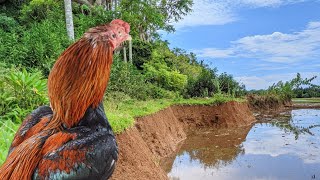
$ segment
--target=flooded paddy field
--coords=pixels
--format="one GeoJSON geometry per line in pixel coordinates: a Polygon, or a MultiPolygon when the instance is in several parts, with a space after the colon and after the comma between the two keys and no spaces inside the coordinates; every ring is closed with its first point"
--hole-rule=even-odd
{"type": "Polygon", "coordinates": [[[282,180],[287,179],[289,180],[320,179],[320,109],[295,109],[271,116],[267,115],[262,118],[256,123],[249,127],[217,129],[203,129],[195,131],[189,133],[187,139],[181,143],[178,151],[170,157],[163,159],[160,164],[167,173],[170,179],[191,180],[204,180],[219,179],[223,180],[240,179],[246,180],[251,179],[276,180],[282,180]]]}

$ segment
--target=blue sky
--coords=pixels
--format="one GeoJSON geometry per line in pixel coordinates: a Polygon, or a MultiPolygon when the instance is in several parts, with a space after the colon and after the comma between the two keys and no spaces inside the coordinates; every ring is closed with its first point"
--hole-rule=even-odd
{"type": "Polygon", "coordinates": [[[259,89],[266,88],[270,85],[281,80],[285,81],[293,78],[299,71],[303,77],[319,76],[315,82],[320,85],[320,0],[194,0],[193,12],[181,21],[173,25],[176,27],[176,32],[171,34],[163,34],[163,39],[170,41],[170,47],[179,47],[191,52],[195,52],[200,60],[203,60],[212,67],[217,67],[220,73],[227,72],[246,85],[247,89],[259,89]]]}

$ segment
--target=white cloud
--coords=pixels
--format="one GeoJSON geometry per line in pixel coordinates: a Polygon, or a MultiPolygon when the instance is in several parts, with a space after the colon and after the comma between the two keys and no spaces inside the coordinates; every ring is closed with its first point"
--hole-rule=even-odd
{"type": "Polygon", "coordinates": [[[235,52],[234,51],[232,48],[226,49],[209,48],[204,48],[206,49],[198,50],[193,50],[193,52],[197,54],[201,57],[206,57],[223,58],[229,58],[233,56],[235,52]]]}
{"type": "Polygon", "coordinates": [[[174,24],[176,28],[179,28],[187,26],[211,25],[222,25],[235,21],[236,19],[235,15],[227,4],[222,2],[211,0],[196,0],[198,1],[194,1],[193,10],[193,12],[185,17],[184,18],[184,19],[175,24],[174,24]]]}
{"type": "Polygon", "coordinates": [[[264,60],[269,62],[288,63],[298,62],[299,61],[309,59],[320,58],[320,22],[310,22],[306,28],[306,29],[299,32],[296,32],[289,34],[279,32],[275,32],[271,34],[263,35],[247,36],[232,42],[229,48],[223,49],[211,48],[207,48],[200,50],[195,51],[200,57],[221,58],[241,57],[242,58],[252,58],[260,60],[264,60]]]}
{"type": "Polygon", "coordinates": [[[239,3],[244,5],[251,6],[256,8],[261,7],[276,7],[284,5],[298,3],[306,1],[307,0],[238,0],[239,3]]]}
{"type": "Polygon", "coordinates": [[[273,7],[277,7],[289,4],[298,3],[303,2],[308,0],[195,0],[192,8],[193,12],[188,15],[184,17],[184,19],[173,25],[177,28],[205,25],[222,25],[233,22],[240,19],[237,12],[239,8],[252,8],[273,7]]]}
{"type": "MultiPolygon", "coordinates": [[[[274,83],[276,83],[281,80],[282,81],[287,81],[293,79],[295,76],[296,78],[296,73],[287,73],[283,74],[277,74],[262,76],[241,76],[235,77],[236,80],[241,82],[245,84],[247,89],[249,90],[254,89],[265,89],[272,85],[274,83]]],[[[314,76],[315,76],[319,77],[315,79],[312,83],[319,85],[320,85],[320,72],[303,72],[302,74],[302,78],[310,78],[314,76]]]]}
{"type": "MultiPolygon", "coordinates": [[[[278,128],[265,126],[262,132],[260,127],[260,131],[254,132],[251,131],[247,137],[245,142],[242,144],[244,145],[246,154],[250,154],[263,155],[261,154],[270,155],[273,157],[284,155],[288,155],[299,157],[304,163],[313,164],[320,164],[320,151],[318,151],[317,142],[319,142],[320,138],[318,135],[318,131],[315,129],[309,130],[316,135],[312,136],[309,134],[299,134],[299,140],[295,140],[295,137],[293,133],[284,133],[284,131],[278,128]],[[252,132],[255,136],[250,135],[252,132]]],[[[319,110],[292,110],[292,118],[290,122],[295,122],[297,127],[304,126],[315,125],[316,121],[313,120],[311,124],[306,118],[304,121],[301,121],[301,114],[305,119],[307,115],[314,118],[319,114],[319,110]]],[[[260,126],[262,125],[255,125],[260,126]]]]}

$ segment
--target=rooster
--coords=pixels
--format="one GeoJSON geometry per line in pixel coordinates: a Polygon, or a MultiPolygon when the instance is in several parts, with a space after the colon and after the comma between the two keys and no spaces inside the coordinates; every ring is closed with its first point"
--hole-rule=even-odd
{"type": "Polygon", "coordinates": [[[23,122],[16,134],[12,143],[6,160],[0,169],[0,180],[59,179],[107,179],[112,175],[118,156],[118,149],[114,134],[105,114],[102,100],[109,79],[111,66],[113,59],[113,51],[125,41],[131,38],[129,34],[130,28],[129,24],[121,20],[117,19],[108,24],[95,27],[88,30],[83,37],[69,47],[63,52],[54,65],[48,77],[48,91],[50,102],[50,106],[42,106],[32,112],[23,122]]]}

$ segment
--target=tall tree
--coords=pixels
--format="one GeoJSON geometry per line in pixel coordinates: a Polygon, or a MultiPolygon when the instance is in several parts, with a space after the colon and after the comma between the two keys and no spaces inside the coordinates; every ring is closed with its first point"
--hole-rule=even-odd
{"type": "Polygon", "coordinates": [[[171,32],[175,30],[172,23],[182,19],[182,17],[190,12],[193,1],[191,0],[129,0],[121,0],[118,8],[121,14],[121,17],[132,24],[132,29],[138,32],[131,32],[135,35],[134,33],[143,41],[148,42],[153,38],[158,36],[157,30],[163,30],[171,32]]]}
{"type": "Polygon", "coordinates": [[[72,9],[72,5],[71,0],[64,0],[65,10],[66,23],[67,33],[70,40],[74,40],[74,27],[73,22],[72,9]]]}

